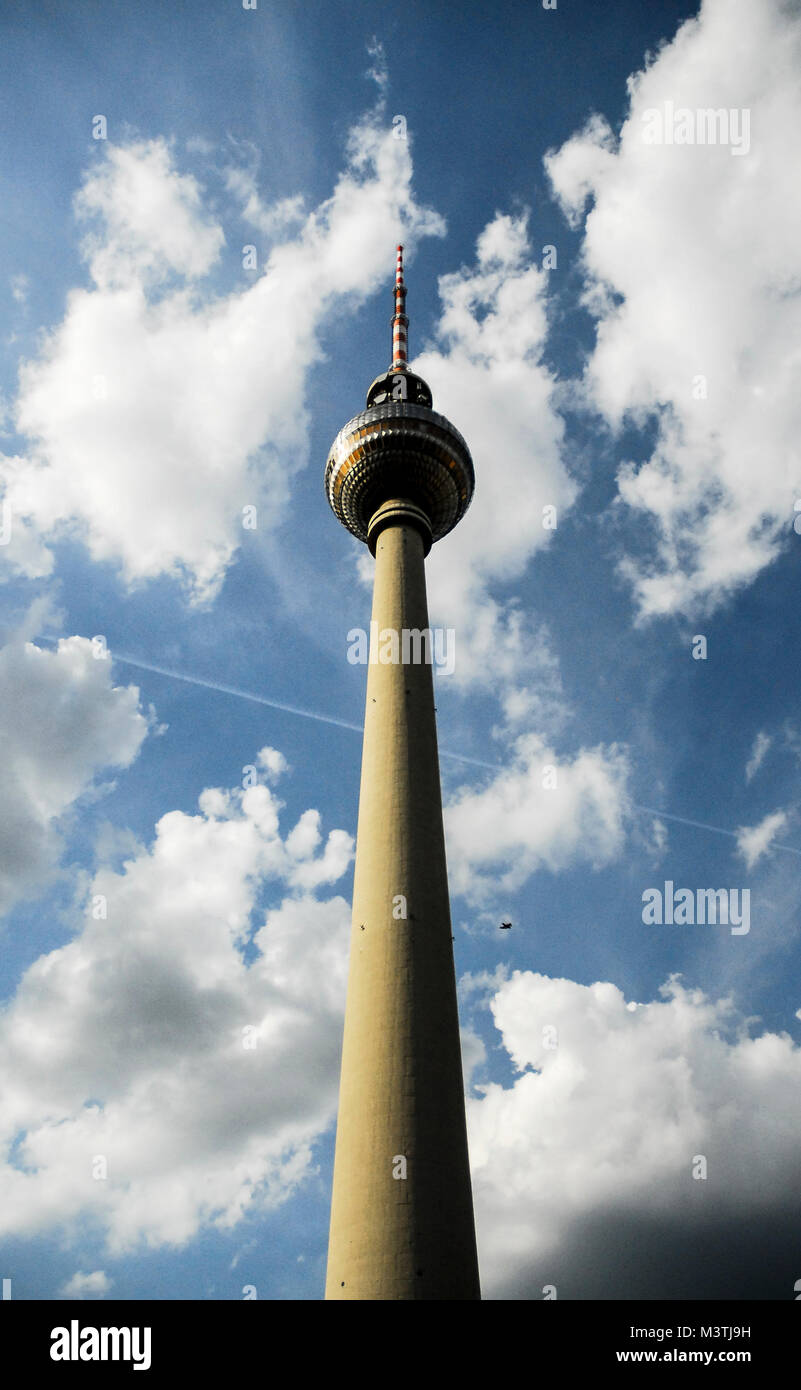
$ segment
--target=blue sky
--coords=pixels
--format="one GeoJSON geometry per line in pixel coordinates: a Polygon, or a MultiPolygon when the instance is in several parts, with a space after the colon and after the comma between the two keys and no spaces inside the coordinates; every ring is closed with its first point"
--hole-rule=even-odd
{"type": "Polygon", "coordinates": [[[317,1299],[322,1297],[366,671],[347,662],[348,630],[370,622],[370,559],[328,511],[321,479],[330,442],[388,361],[395,241],[406,244],[411,358],[473,451],[478,485],[468,517],[428,560],[432,622],[455,631],[456,669],[435,677],[482,1286],[487,1298],[591,1297],[789,1297],[797,1271],[799,1020],[799,763],[796,499],[801,499],[797,373],[800,195],[791,175],[799,110],[799,11],[776,0],[540,5],[160,4],[19,5],[3,12],[2,342],[0,735],[6,784],[0,834],[3,940],[2,1273],[18,1298],[84,1297],[317,1299]],[[666,885],[750,893],[749,928],[644,923],[643,894],[666,885]],[[649,141],[647,114],[669,109],[689,113],[683,137],[649,141]],[[725,115],[705,140],[696,111],[725,115]]]}

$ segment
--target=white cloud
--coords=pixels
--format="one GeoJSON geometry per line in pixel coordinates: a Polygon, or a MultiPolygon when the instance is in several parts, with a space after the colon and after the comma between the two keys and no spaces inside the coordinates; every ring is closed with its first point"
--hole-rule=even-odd
{"type": "Polygon", "coordinates": [[[775,838],[788,825],[788,814],[782,810],[765,816],[762,821],[752,827],[738,827],[737,832],[737,850],[745,862],[747,869],[751,870],[768,851],[775,838]]]}
{"type": "Polygon", "coordinates": [[[558,659],[553,651],[549,630],[521,606],[518,599],[496,600],[479,587],[472,589],[467,575],[463,593],[453,596],[447,615],[455,633],[454,672],[446,679],[462,691],[480,689],[490,694],[499,703],[507,732],[528,729],[554,736],[571,717],[572,711],[563,688],[558,659]]]}
{"type": "Polygon", "coordinates": [[[761,730],[756,736],[752,751],[745,769],[745,777],[746,783],[750,783],[761,765],[772,743],[772,738],[761,730]]]}
{"type": "Polygon", "coordinates": [[[87,177],[75,206],[93,225],[83,241],[95,287],[70,294],[64,319],[46,340],[39,356],[22,367],[16,424],[31,442],[26,460],[0,460],[0,476],[15,517],[48,537],[70,531],[83,538],[93,559],[118,561],[129,585],[166,573],[181,578],[198,601],[213,599],[242,537],[242,507],[256,504],[261,529],[280,517],[293,471],[305,465],[307,445],[304,394],[307,371],[323,355],[318,338],[336,300],[355,310],[387,275],[387,245],[443,232],[442,220],[413,199],[409,146],[370,117],[350,132],[347,163],[330,198],[308,214],[295,238],[275,247],[258,279],[215,298],[199,287],[224,245],[221,226],[204,210],[202,191],[194,178],[180,173],[164,140],[151,140],[120,149],[110,146],[87,177]]]}
{"type": "Polygon", "coordinates": [[[278,779],[283,774],[289,770],[286,760],[281,752],[266,745],[257,755],[257,764],[263,770],[268,782],[278,779]]]}
{"type": "Polygon", "coordinates": [[[229,166],[225,172],[226,187],[243,203],[242,218],[255,227],[262,235],[271,239],[283,234],[303,221],[305,217],[305,198],[300,194],[283,198],[273,203],[265,203],[258,190],[255,169],[238,166],[229,166]]]}
{"type": "Polygon", "coordinates": [[[341,875],[353,853],[350,838],[332,831],[322,855],[302,832],[281,839],[278,802],[267,786],[205,791],[196,816],[171,811],[158,822],[154,844],[130,857],[119,874],[104,868],[89,890],[107,900],[107,919],[89,919],[73,942],[40,958],[27,970],[0,1023],[0,1053],[9,1081],[2,1120],[4,1144],[16,1143],[0,1173],[2,1228],[7,1235],[81,1224],[105,1234],[113,1253],[144,1243],[181,1245],[205,1225],[233,1226],[243,1213],[281,1201],[309,1171],[312,1144],[334,1118],[344,997],[349,909],[341,897],[317,902],[307,889],[341,875]],[[245,955],[250,919],[264,890],[270,885],[277,904],[265,912],[245,955]]]}
{"type": "Polygon", "coordinates": [[[519,737],[511,765],[480,790],[465,789],[457,793],[445,809],[451,889],[478,903],[487,903],[494,894],[517,891],[539,867],[556,872],[583,861],[597,868],[614,860],[621,851],[625,836],[624,823],[628,802],[626,786],[628,773],[627,756],[616,746],[580,751],[573,760],[559,758],[536,734],[519,737]]]}
{"type": "Polygon", "coordinates": [[[89,1273],[77,1272],[64,1284],[58,1296],[64,1299],[97,1299],[104,1298],[110,1291],[113,1282],[102,1269],[89,1273]]]}
{"type": "Polygon", "coordinates": [[[76,636],[61,640],[52,652],[16,637],[0,650],[0,758],[5,779],[0,816],[0,911],[6,911],[24,895],[38,896],[44,889],[58,862],[62,847],[59,822],[71,806],[94,789],[96,776],[104,769],[127,767],[135,759],[149,726],[140,706],[137,686],[113,686],[110,660],[95,659],[93,645],[88,639],[76,636]]]}
{"type": "Polygon", "coordinates": [[[171,271],[190,281],[204,277],[218,260],[226,239],[221,228],[204,214],[201,189],[193,176],[179,174],[173,166],[171,152],[165,141],[156,140],[126,146],[106,145],[97,167],[88,174],[75,200],[76,215],[92,225],[84,237],[83,252],[98,290],[142,289],[162,283],[171,271]]]}
{"type": "Polygon", "coordinates": [[[386,94],[389,82],[389,73],[384,44],[374,35],[367,43],[367,54],[372,61],[367,73],[368,78],[376,83],[379,93],[379,98],[382,99],[386,94]]]}
{"type": "Polygon", "coordinates": [[[801,186],[787,175],[795,160],[796,131],[801,121],[801,19],[779,0],[704,0],[698,19],[688,20],[645,70],[629,78],[630,108],[618,140],[599,116],[545,161],[554,187],[570,219],[579,223],[588,197],[594,200],[585,222],[583,253],[589,306],[599,320],[597,343],[586,370],[589,399],[616,429],[626,420],[658,422],[658,437],[651,457],[644,464],[624,463],[618,474],[619,499],[640,531],[650,521],[656,544],[624,557],[621,568],[633,585],[641,616],[710,609],[757,575],[792,537],[793,501],[801,496],[801,399],[797,390],[801,328],[801,186]],[[722,144],[650,144],[644,138],[646,114],[669,103],[694,111],[715,108],[750,112],[750,151],[737,158],[722,144]]]}
{"type": "Polygon", "coordinates": [[[557,728],[562,721],[562,690],[545,627],[521,611],[516,601],[495,599],[490,592],[491,583],[520,579],[533,556],[554,537],[554,530],[543,526],[544,507],[556,506],[557,529],[578,492],[561,459],[563,424],[553,404],[554,381],[541,359],[547,332],[546,306],[548,279],[532,247],[525,213],[516,217],[498,213],[478,237],[475,265],[440,278],[442,309],[434,344],[414,358],[414,368],[431,384],[435,408],[452,420],[468,442],[476,467],[476,500],[456,530],[433,549],[427,564],[432,621],[456,629],[457,655],[454,683],[465,688],[478,685],[499,692],[507,723],[518,728],[535,718],[539,727],[557,728]]]}
{"type": "Polygon", "coordinates": [[[432,552],[428,563],[434,600],[443,608],[457,598],[466,584],[519,578],[533,554],[553,537],[554,531],[543,528],[543,506],[556,505],[557,517],[572,504],[577,490],[561,460],[563,425],[553,406],[554,380],[541,359],[547,332],[546,305],[548,273],[540,268],[530,242],[525,214],[517,218],[498,214],[478,238],[476,265],[443,277],[438,284],[443,307],[437,330],[438,347],[430,347],[414,359],[414,368],[431,384],[436,408],[453,421],[467,440],[476,466],[476,497],[481,502],[470,509],[456,530],[432,552]]]}
{"type": "Polygon", "coordinates": [[[751,1284],[759,1284],[762,1244],[774,1218],[786,1227],[785,1242],[791,1249],[797,1224],[786,1220],[787,1207],[797,1210],[797,1157],[801,1133],[801,1115],[795,1099],[801,1080],[801,1051],[785,1033],[751,1037],[728,999],[716,1003],[674,980],[661,988],[662,1000],[634,1005],[611,982],[586,985],[517,970],[495,993],[490,1006],[505,1046],[520,1074],[511,1088],[491,1083],[468,1106],[474,1191],[485,1296],[541,1298],[543,1284],[556,1283],[559,1298],[689,1297],[714,1297],[714,1289],[699,1287],[731,1276],[720,1256],[711,1278],[702,1257],[707,1241],[751,1240],[751,1284]],[[692,1179],[693,1164],[698,1154],[707,1158],[707,1179],[692,1179]]]}
{"type": "Polygon", "coordinates": [[[17,455],[11,456],[0,454],[0,476],[5,484],[5,494],[0,501],[0,559],[8,577],[42,578],[51,575],[54,565],[53,554],[47,547],[28,518],[16,509],[12,499],[17,498],[20,486],[24,489],[29,467],[28,460],[17,455]]]}

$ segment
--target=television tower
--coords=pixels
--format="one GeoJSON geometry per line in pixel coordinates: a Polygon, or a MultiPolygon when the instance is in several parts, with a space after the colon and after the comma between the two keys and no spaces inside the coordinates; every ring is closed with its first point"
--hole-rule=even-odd
{"type": "Polygon", "coordinates": [[[427,605],[424,560],[434,542],[446,535],[464,515],[474,490],[471,454],[458,431],[432,408],[430,387],[408,368],[402,246],[397,247],[392,364],[368,389],[366,407],[338,432],[327,461],[325,482],[329,505],[345,527],[368,545],[376,561],[371,631],[374,636],[368,671],[355,871],[349,978],[345,1020],[327,1274],[326,1298],[351,1300],[478,1299],[480,1294],[465,1119],[464,1096],[439,773],[431,653],[427,605]]]}

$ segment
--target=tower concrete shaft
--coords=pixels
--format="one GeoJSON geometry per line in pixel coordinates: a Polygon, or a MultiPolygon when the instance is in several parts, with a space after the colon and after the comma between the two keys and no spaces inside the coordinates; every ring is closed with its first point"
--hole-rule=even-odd
{"type": "Polygon", "coordinates": [[[416,501],[390,497],[369,522],[369,539],[376,561],[372,619],[380,650],[371,650],[368,674],[354,888],[350,967],[344,1035],[326,1292],[328,1300],[476,1299],[480,1297],[470,1179],[431,665],[427,662],[380,661],[382,634],[428,630],[424,558],[431,541],[425,518],[416,501]]]}

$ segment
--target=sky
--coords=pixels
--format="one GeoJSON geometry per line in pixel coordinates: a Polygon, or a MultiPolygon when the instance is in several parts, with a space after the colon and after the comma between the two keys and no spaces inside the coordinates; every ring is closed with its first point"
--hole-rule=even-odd
{"type": "Polygon", "coordinates": [[[453,632],[454,669],[434,672],[482,1295],[488,1299],[791,1299],[800,1268],[801,1176],[801,718],[797,704],[801,525],[801,199],[796,150],[801,108],[801,6],[794,0],[435,3],[237,0],[46,0],[1,6],[0,287],[0,735],[4,790],[0,810],[0,1270],[13,1298],[318,1300],[323,1296],[366,669],[348,660],[349,632],[369,626],[371,557],[330,514],[322,482],[329,444],[389,362],[395,243],[406,246],[410,359],[474,455],[477,491],[466,517],[427,560],[432,625],[453,632]]]}

